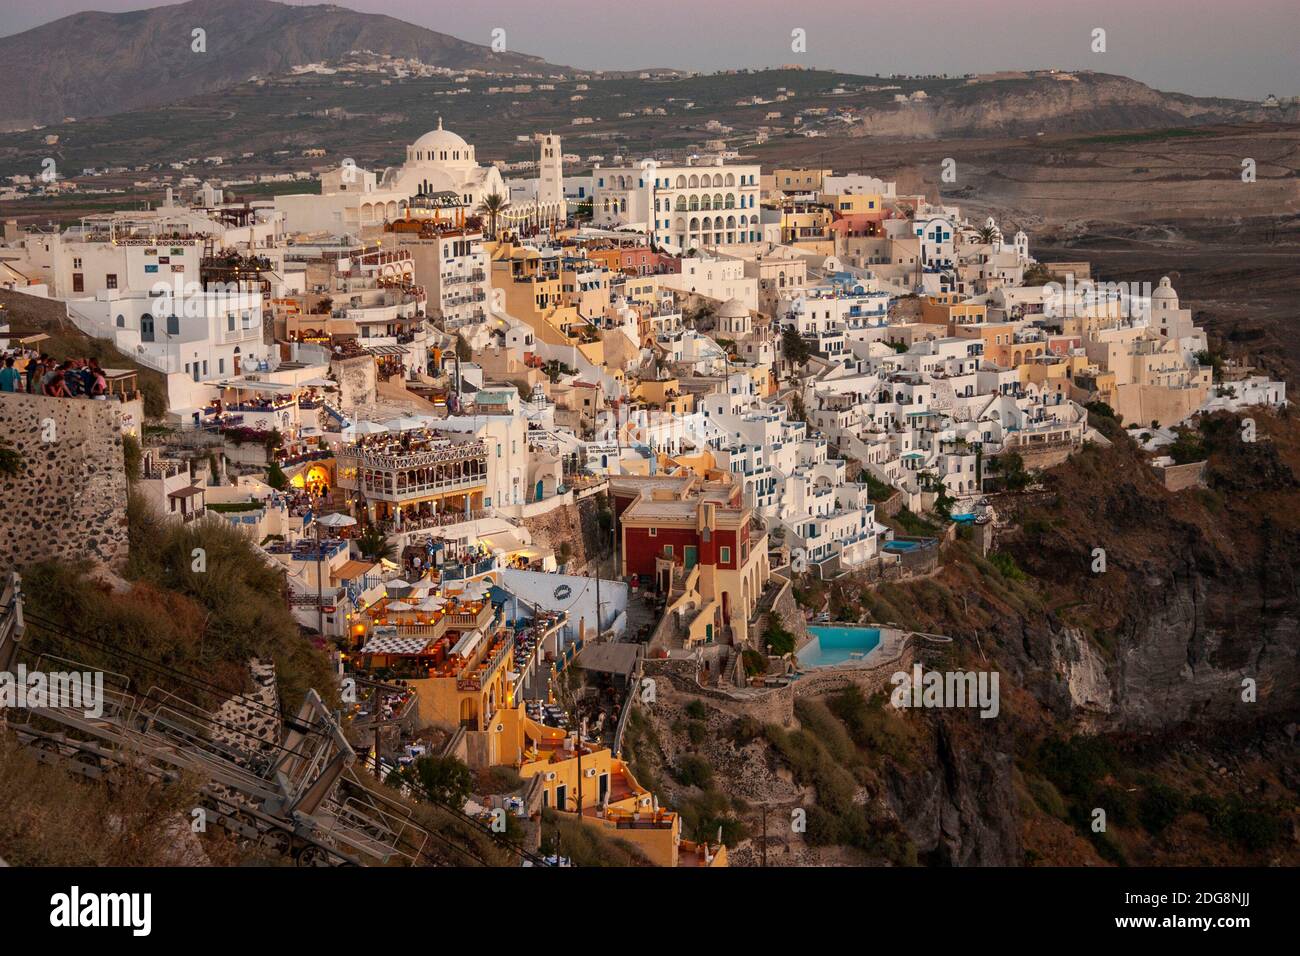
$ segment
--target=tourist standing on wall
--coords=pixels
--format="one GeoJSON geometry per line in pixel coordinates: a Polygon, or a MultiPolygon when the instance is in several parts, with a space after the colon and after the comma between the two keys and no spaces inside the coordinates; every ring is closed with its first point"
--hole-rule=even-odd
{"type": "Polygon", "coordinates": [[[4,359],[4,367],[0,371],[0,391],[9,392],[17,392],[22,379],[20,373],[14,368],[15,362],[11,356],[4,359]]]}

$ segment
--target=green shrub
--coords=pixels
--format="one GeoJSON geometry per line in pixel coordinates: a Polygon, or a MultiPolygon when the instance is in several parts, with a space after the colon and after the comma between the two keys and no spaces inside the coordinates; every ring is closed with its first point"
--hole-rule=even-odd
{"type": "Polygon", "coordinates": [[[1158,834],[1164,831],[1186,808],[1186,800],[1181,793],[1168,786],[1158,784],[1147,788],[1138,805],[1138,818],[1142,826],[1150,833],[1158,834]]]}
{"type": "Polygon", "coordinates": [[[673,776],[681,785],[698,787],[702,789],[708,788],[713,778],[712,766],[704,758],[694,754],[686,754],[679,759],[673,770],[673,776]]]}

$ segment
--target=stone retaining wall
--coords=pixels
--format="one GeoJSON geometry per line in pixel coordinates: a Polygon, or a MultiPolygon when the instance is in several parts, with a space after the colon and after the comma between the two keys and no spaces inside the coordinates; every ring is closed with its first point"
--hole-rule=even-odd
{"type": "Polygon", "coordinates": [[[118,567],[125,562],[128,553],[127,486],[123,453],[123,405],[116,402],[56,398],[20,393],[0,393],[0,438],[22,456],[19,475],[0,477],[0,570],[20,569],[33,562],[55,558],[118,567]]]}

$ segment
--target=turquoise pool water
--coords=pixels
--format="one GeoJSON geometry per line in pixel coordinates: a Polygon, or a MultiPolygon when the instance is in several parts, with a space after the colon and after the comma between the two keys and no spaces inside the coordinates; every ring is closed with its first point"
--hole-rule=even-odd
{"type": "Polygon", "coordinates": [[[808,628],[813,639],[797,652],[796,656],[802,666],[808,668],[832,666],[865,654],[880,644],[880,632],[879,628],[835,626],[813,626],[808,628]]]}
{"type": "Polygon", "coordinates": [[[921,547],[920,542],[893,540],[886,543],[884,550],[892,552],[906,552],[915,550],[921,547]]]}

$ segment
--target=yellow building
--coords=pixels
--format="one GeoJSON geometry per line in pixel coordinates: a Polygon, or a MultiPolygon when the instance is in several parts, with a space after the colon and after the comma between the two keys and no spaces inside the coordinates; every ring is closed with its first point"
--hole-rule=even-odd
{"type": "Polygon", "coordinates": [[[986,322],[988,318],[986,305],[965,300],[957,293],[942,293],[933,295],[928,295],[921,298],[921,314],[920,321],[924,323],[943,325],[949,329],[948,335],[957,334],[951,330],[959,325],[972,325],[986,322]]]}
{"type": "Polygon", "coordinates": [[[796,245],[801,248],[824,253],[828,255],[834,254],[834,241],[829,227],[834,218],[831,210],[817,203],[787,203],[781,205],[780,235],[783,243],[796,245]]]}
{"type": "Polygon", "coordinates": [[[825,179],[834,174],[832,169],[788,168],[782,169],[778,168],[773,171],[771,187],[774,191],[788,194],[799,193],[821,193],[825,179]]]}
{"type": "Polygon", "coordinates": [[[658,380],[644,380],[639,383],[633,393],[633,398],[638,399],[655,408],[677,415],[685,415],[693,413],[695,409],[695,395],[689,392],[683,393],[677,378],[658,380]]]}
{"type": "Polygon", "coordinates": [[[867,215],[880,213],[883,207],[883,197],[878,194],[851,193],[835,194],[824,193],[818,198],[838,215],[843,217],[859,215],[867,215]]]}
{"type": "Polygon", "coordinates": [[[577,741],[576,735],[565,736],[562,730],[532,725],[546,735],[532,743],[518,769],[524,780],[541,777],[543,806],[578,815],[584,824],[602,829],[610,835],[633,845],[652,863],[659,866],[727,866],[724,846],[706,846],[681,840],[681,818],[677,813],[660,808],[652,793],[638,783],[626,764],[605,747],[594,747],[577,741]]]}

